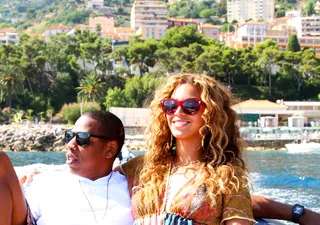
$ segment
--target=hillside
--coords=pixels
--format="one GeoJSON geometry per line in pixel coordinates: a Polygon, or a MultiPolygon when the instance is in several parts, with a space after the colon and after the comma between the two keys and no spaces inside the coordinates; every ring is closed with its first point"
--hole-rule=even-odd
{"type": "MultiPolygon", "coordinates": [[[[120,3],[121,2],[113,1],[111,6],[106,0],[105,2],[110,5],[107,15],[104,11],[93,10],[86,8],[85,0],[14,0],[10,1],[6,0],[0,0],[0,28],[9,27],[14,27],[21,31],[25,30],[29,33],[36,33],[41,32],[48,26],[61,24],[69,26],[73,26],[76,24],[87,24],[89,16],[102,15],[115,17],[116,26],[129,26],[129,11],[124,8],[120,3]]],[[[122,4],[128,4],[131,2],[121,1],[122,4]]]]}

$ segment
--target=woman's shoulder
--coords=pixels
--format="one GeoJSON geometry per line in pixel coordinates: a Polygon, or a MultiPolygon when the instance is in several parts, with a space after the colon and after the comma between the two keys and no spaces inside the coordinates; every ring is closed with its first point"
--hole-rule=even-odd
{"type": "Polygon", "coordinates": [[[134,158],[125,163],[120,166],[121,170],[126,176],[133,173],[137,173],[136,172],[141,170],[144,158],[144,155],[142,155],[134,158]]]}

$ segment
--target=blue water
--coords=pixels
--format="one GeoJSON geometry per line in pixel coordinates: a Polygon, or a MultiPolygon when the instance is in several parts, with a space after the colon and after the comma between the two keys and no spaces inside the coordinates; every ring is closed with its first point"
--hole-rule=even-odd
{"type": "MultiPolygon", "coordinates": [[[[250,171],[250,175],[253,183],[253,188],[252,193],[265,196],[281,202],[292,204],[299,203],[319,213],[320,213],[320,169],[319,165],[320,161],[320,153],[306,154],[289,154],[285,151],[267,151],[246,151],[244,157],[250,171]]],[[[7,153],[11,159],[14,166],[19,167],[34,164],[48,164],[56,165],[65,163],[65,152],[32,152],[34,153],[25,152],[7,153]]],[[[33,165],[36,167],[39,165],[33,165]]]]}

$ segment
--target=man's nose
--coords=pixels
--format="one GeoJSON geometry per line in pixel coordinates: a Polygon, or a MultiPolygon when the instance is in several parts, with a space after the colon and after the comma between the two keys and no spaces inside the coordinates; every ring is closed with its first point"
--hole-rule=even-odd
{"type": "Polygon", "coordinates": [[[77,150],[78,148],[78,146],[76,142],[76,137],[73,137],[67,144],[67,149],[73,150],[77,150]]]}

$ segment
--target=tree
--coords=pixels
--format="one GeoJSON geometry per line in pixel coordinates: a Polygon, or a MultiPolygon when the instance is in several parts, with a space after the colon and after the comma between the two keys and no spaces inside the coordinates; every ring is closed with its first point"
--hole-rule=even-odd
{"type": "Polygon", "coordinates": [[[288,45],[286,46],[286,50],[289,51],[296,52],[301,50],[299,42],[296,34],[292,34],[292,36],[291,34],[288,40],[288,45]]]}
{"type": "Polygon", "coordinates": [[[220,17],[226,14],[227,12],[227,0],[221,0],[218,6],[218,16],[220,17]]]}
{"type": "Polygon", "coordinates": [[[204,34],[199,33],[196,26],[192,25],[189,25],[183,28],[176,28],[178,27],[171,28],[167,31],[165,36],[160,41],[161,45],[165,45],[163,46],[167,48],[178,47],[176,48],[187,47],[193,43],[197,43],[203,45],[207,45],[207,42],[203,35],[204,34]]]}
{"type": "Polygon", "coordinates": [[[224,75],[223,68],[223,64],[221,58],[222,57],[221,52],[219,47],[215,46],[211,46],[207,48],[206,48],[204,52],[195,60],[194,65],[197,72],[202,74],[203,73],[213,77],[223,77],[224,75]]]}
{"type": "Polygon", "coordinates": [[[200,18],[210,18],[213,14],[213,13],[211,9],[205,9],[201,11],[200,14],[200,18]]]}
{"type": "Polygon", "coordinates": [[[264,85],[265,95],[266,93],[267,81],[267,77],[269,77],[269,96],[271,96],[271,87],[272,89],[271,80],[271,76],[276,73],[277,67],[277,63],[278,63],[281,56],[281,54],[280,50],[272,48],[273,47],[269,47],[265,49],[264,49],[261,55],[256,63],[257,66],[263,70],[261,71],[265,74],[264,85]]]}
{"type": "Polygon", "coordinates": [[[106,110],[110,110],[108,109],[113,106],[114,107],[126,107],[130,106],[128,104],[129,101],[126,96],[124,91],[117,87],[113,87],[115,88],[109,88],[107,94],[104,105],[106,106],[106,110]]]}
{"type": "Polygon", "coordinates": [[[105,96],[104,95],[104,83],[100,81],[99,77],[95,74],[89,74],[89,75],[80,80],[80,86],[75,89],[79,92],[77,93],[78,101],[81,102],[81,115],[82,113],[82,106],[83,102],[89,102],[87,101],[95,102],[101,100],[101,97],[105,96]]]}
{"type": "Polygon", "coordinates": [[[158,44],[155,40],[151,39],[149,39],[143,42],[138,42],[130,43],[130,46],[128,50],[128,55],[130,59],[130,64],[134,64],[138,66],[139,68],[140,76],[141,76],[147,72],[148,72],[148,67],[154,67],[157,61],[157,58],[155,53],[158,48],[158,44]]]}
{"type": "Polygon", "coordinates": [[[0,71],[0,100],[5,100],[6,98],[8,103],[9,109],[9,117],[8,119],[10,123],[11,121],[12,105],[12,96],[15,94],[22,93],[23,88],[23,84],[24,78],[16,66],[10,65],[4,65],[6,66],[1,66],[0,71]]]}
{"type": "Polygon", "coordinates": [[[224,24],[221,28],[220,26],[220,30],[219,28],[220,32],[226,33],[224,32],[233,32],[235,29],[233,25],[231,24],[224,24]]]}
{"type": "Polygon", "coordinates": [[[304,9],[305,14],[309,16],[310,16],[315,13],[315,8],[314,10],[315,4],[313,0],[308,0],[304,9]]]}

